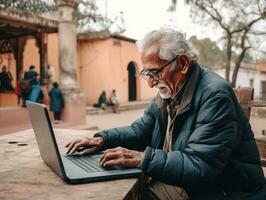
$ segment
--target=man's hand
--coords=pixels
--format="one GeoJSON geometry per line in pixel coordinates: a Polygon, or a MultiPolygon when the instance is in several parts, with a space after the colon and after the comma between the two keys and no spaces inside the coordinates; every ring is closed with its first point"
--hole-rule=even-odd
{"type": "Polygon", "coordinates": [[[118,148],[109,149],[104,152],[100,159],[100,164],[105,167],[117,166],[126,167],[137,167],[140,163],[143,157],[143,153],[138,151],[130,150],[120,147],[116,147],[118,148]]]}
{"type": "Polygon", "coordinates": [[[66,153],[69,154],[73,154],[74,152],[82,150],[82,155],[84,155],[92,153],[100,149],[103,144],[103,140],[102,137],[98,137],[90,138],[86,137],[84,138],[76,139],[68,143],[65,147],[68,148],[66,153]]]}

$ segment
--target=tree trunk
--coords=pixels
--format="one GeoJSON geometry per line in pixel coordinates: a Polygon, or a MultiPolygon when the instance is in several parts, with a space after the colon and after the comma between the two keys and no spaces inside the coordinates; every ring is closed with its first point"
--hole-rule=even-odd
{"type": "Polygon", "coordinates": [[[236,81],[239,69],[242,62],[244,58],[246,52],[249,48],[250,47],[245,47],[245,44],[247,33],[249,29],[245,29],[245,30],[242,36],[241,37],[241,45],[240,45],[242,50],[237,59],[236,58],[235,66],[232,77],[232,81],[231,83],[232,87],[235,87],[236,85],[236,81]]]}
{"type": "Polygon", "coordinates": [[[231,81],[232,79],[231,85],[232,87],[236,87],[236,81],[239,69],[244,58],[246,50],[248,49],[246,48],[244,48],[238,57],[235,63],[235,66],[233,72],[232,77],[231,81]]]}
{"type": "Polygon", "coordinates": [[[225,79],[229,82],[230,82],[229,78],[230,74],[231,62],[232,50],[231,52],[232,44],[232,40],[231,42],[232,36],[229,31],[228,33],[227,31],[227,39],[226,54],[226,58],[225,73],[225,79]]]}

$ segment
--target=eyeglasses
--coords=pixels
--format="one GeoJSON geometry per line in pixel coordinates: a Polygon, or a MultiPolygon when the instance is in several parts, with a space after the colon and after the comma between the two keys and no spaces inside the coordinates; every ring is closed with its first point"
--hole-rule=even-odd
{"type": "Polygon", "coordinates": [[[148,80],[149,78],[158,80],[160,78],[160,74],[163,70],[165,68],[175,61],[178,57],[180,55],[175,56],[172,60],[171,60],[167,63],[159,68],[160,69],[156,69],[144,70],[144,69],[139,72],[139,74],[143,79],[148,80]]]}

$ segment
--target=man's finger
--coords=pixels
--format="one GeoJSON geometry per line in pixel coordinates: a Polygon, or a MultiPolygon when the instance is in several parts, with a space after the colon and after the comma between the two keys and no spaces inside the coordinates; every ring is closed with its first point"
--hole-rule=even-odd
{"type": "Polygon", "coordinates": [[[68,144],[68,149],[66,153],[68,154],[72,149],[75,145],[77,143],[81,141],[79,140],[75,140],[71,142],[68,144]]]}
{"type": "Polygon", "coordinates": [[[135,167],[135,163],[136,163],[135,159],[130,159],[120,158],[118,159],[110,160],[104,163],[103,166],[106,167],[118,166],[123,167],[135,167]]]}
{"type": "Polygon", "coordinates": [[[100,164],[104,167],[106,167],[121,166],[122,164],[122,159],[121,158],[119,159],[110,160],[104,163],[102,163],[100,164]]]}
{"type": "Polygon", "coordinates": [[[74,143],[77,143],[75,142],[80,141],[80,139],[76,139],[69,142],[69,143],[64,146],[67,147],[74,143]]]}
{"type": "Polygon", "coordinates": [[[121,152],[117,151],[113,152],[109,152],[105,154],[102,158],[101,160],[100,158],[100,164],[103,165],[104,165],[104,163],[110,160],[117,159],[123,157],[123,153],[122,155],[121,152]]]}
{"type": "Polygon", "coordinates": [[[117,149],[115,148],[111,149],[110,149],[103,151],[105,152],[101,155],[100,160],[101,163],[102,161],[106,156],[108,154],[112,153],[117,152],[117,149]]]}
{"type": "Polygon", "coordinates": [[[96,151],[98,147],[96,146],[93,147],[88,149],[86,149],[80,154],[83,155],[87,155],[92,153],[96,151]]]}
{"type": "Polygon", "coordinates": [[[76,152],[76,150],[80,147],[82,147],[84,142],[80,141],[80,142],[74,144],[74,145],[70,151],[70,154],[74,154],[72,153],[76,152]]]}
{"type": "Polygon", "coordinates": [[[123,149],[122,147],[115,147],[117,148],[113,148],[105,150],[100,159],[101,162],[103,159],[106,155],[106,154],[119,151],[123,149]]]}

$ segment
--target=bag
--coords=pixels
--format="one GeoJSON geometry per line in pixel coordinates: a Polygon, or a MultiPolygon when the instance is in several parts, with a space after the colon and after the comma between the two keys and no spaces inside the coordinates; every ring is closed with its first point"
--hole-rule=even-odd
{"type": "Polygon", "coordinates": [[[21,79],[20,82],[21,96],[23,97],[27,97],[30,93],[32,88],[31,84],[31,80],[29,80],[21,79]]]}
{"type": "Polygon", "coordinates": [[[33,102],[42,103],[43,95],[42,89],[41,89],[40,85],[36,84],[38,85],[34,84],[36,85],[32,85],[31,90],[29,94],[28,96],[27,94],[27,100],[28,100],[33,102]]]}
{"type": "Polygon", "coordinates": [[[18,81],[16,84],[15,90],[15,94],[19,97],[21,97],[21,89],[20,84],[18,81]]]}

